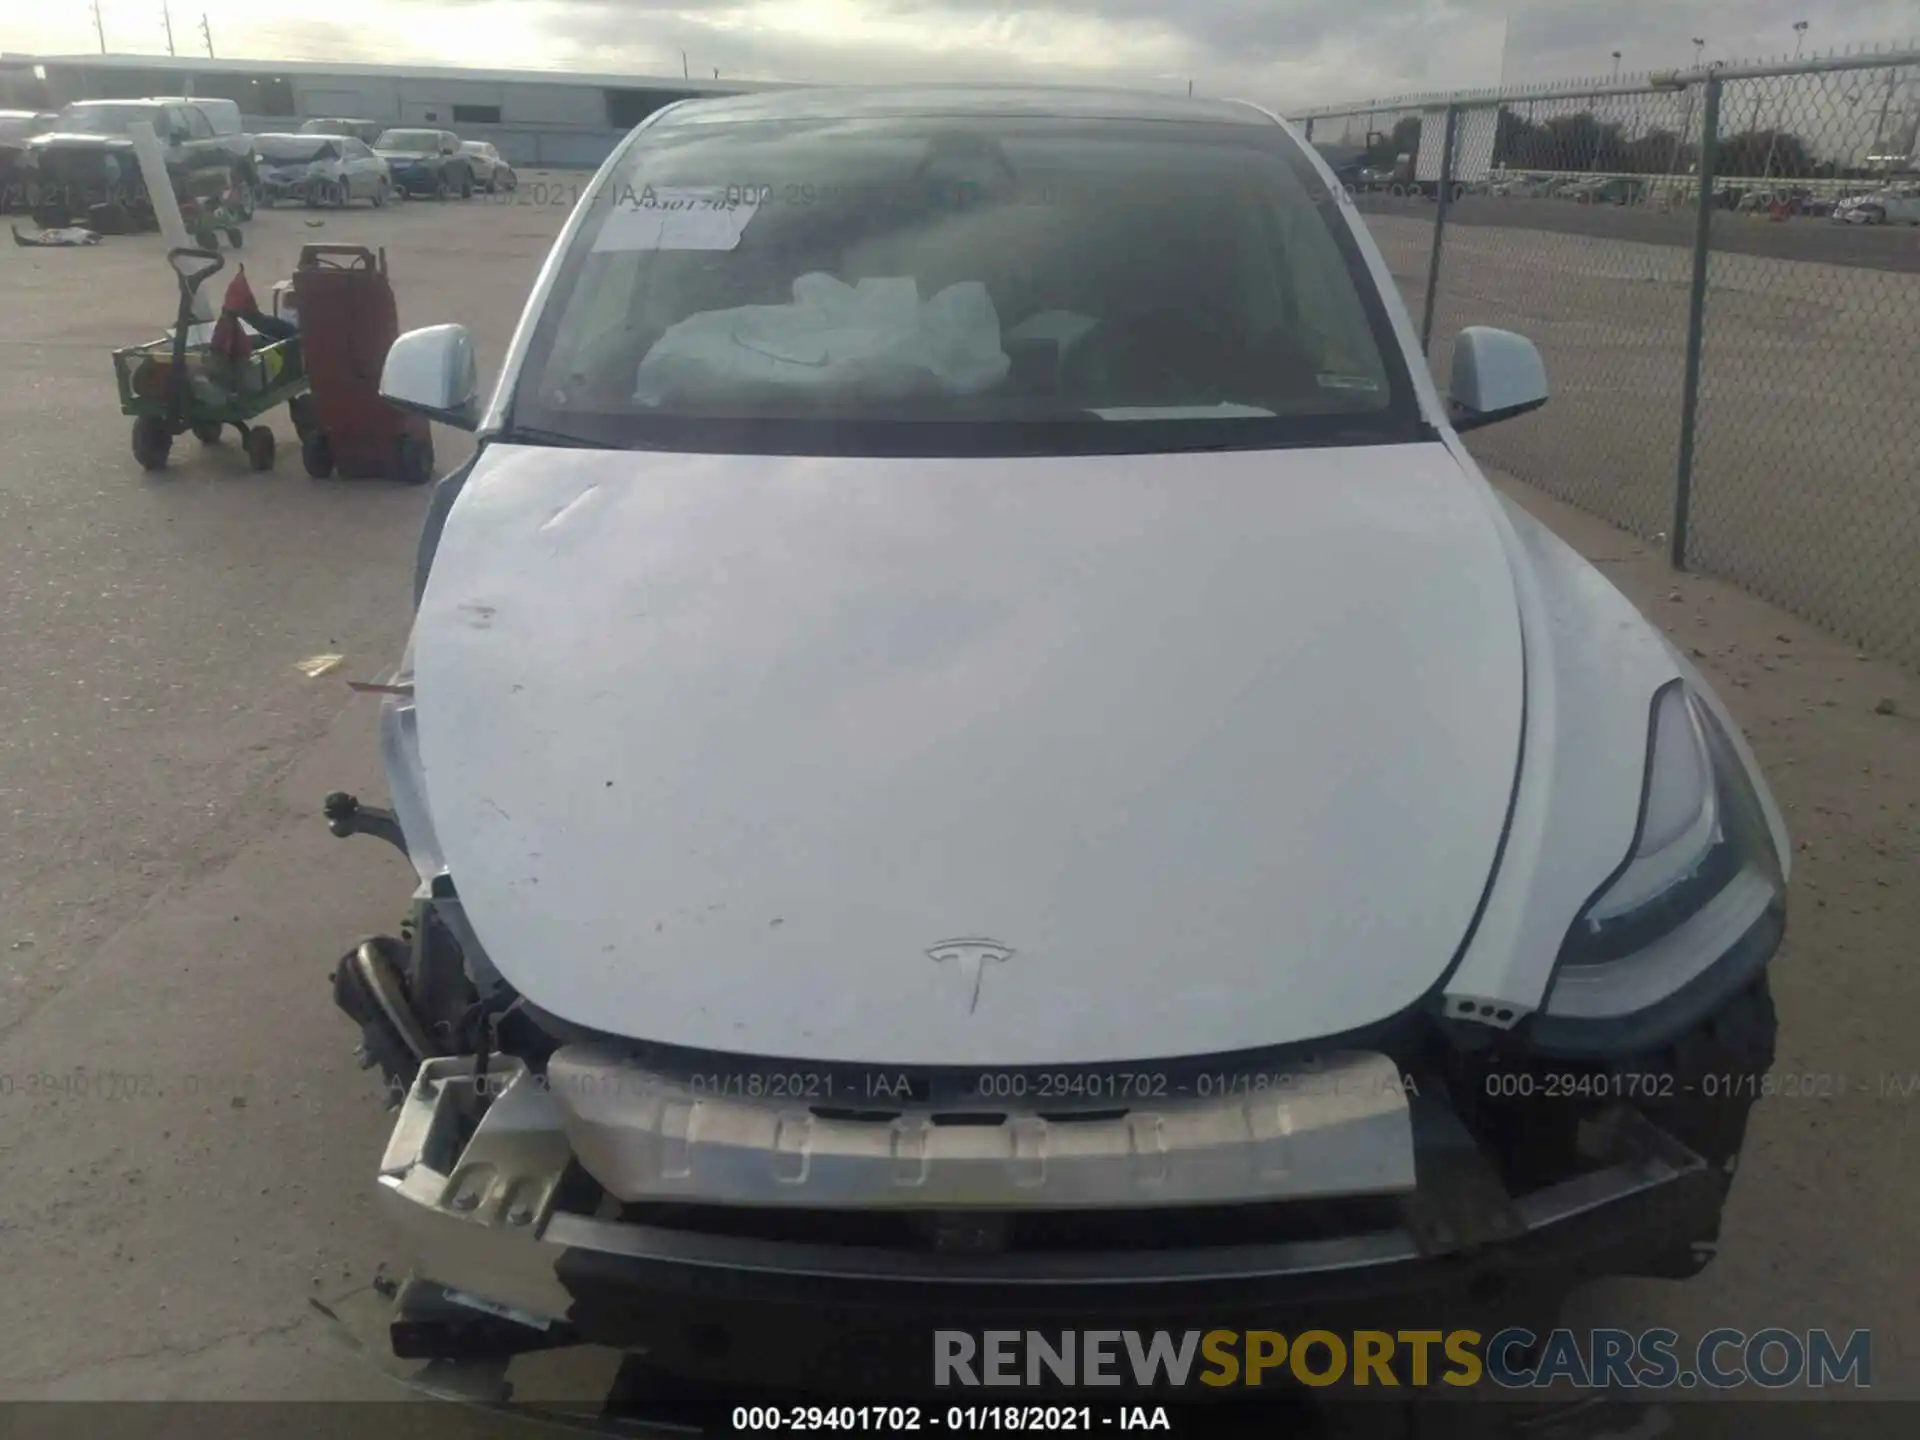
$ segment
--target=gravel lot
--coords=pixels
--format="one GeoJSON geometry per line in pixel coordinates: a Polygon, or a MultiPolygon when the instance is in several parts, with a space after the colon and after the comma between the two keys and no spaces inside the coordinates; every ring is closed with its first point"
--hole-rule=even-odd
{"type": "MultiPolygon", "coordinates": [[[[325,987],[332,961],[356,935],[394,927],[411,876],[381,845],[333,841],[317,817],[318,797],[338,786],[381,797],[371,706],[340,683],[387,665],[405,640],[412,552],[426,493],[386,483],[308,480],[281,411],[278,470],[254,476],[233,448],[182,443],[163,477],[139,472],[113,402],[107,348],[155,335],[174,310],[157,238],[71,251],[0,250],[0,428],[0,630],[10,638],[0,700],[0,1268],[0,1398],[348,1398],[398,1395],[371,1367],[332,1346],[310,1296],[355,1314],[387,1249],[368,1198],[385,1121],[325,987]],[[348,656],[343,673],[310,682],[294,664],[322,651],[348,656]]],[[[1776,970],[1783,1072],[1844,1075],[1836,1098],[1762,1103],[1716,1265],[1690,1285],[1613,1285],[1581,1301],[1593,1323],[1874,1328],[1876,1394],[1920,1396],[1920,1239],[1909,1204],[1920,1163],[1912,1101],[1882,1095],[1881,1079],[1913,1072],[1920,889],[1912,884],[1920,793],[1920,680],[1718,581],[1670,575],[1649,547],[1517,482],[1511,489],[1598,562],[1717,679],[1769,769],[1799,841],[1792,936],[1776,970]]],[[[1485,436],[1481,453],[1529,472],[1631,487],[1657,454],[1674,303],[1659,249],[1585,238],[1575,274],[1499,231],[1465,226],[1452,252],[1442,332],[1471,319],[1519,325],[1542,339],[1561,389],[1546,412],[1485,436]]],[[[497,362],[562,208],[476,202],[325,215],[275,211],[251,226],[242,257],[262,295],[312,239],[386,246],[406,325],[459,319],[474,328],[483,362],[497,362]]],[[[1809,478],[1801,462],[1745,463],[1722,425],[1708,433],[1707,492],[1734,476],[1811,532],[1842,494],[1873,498],[1872,477],[1825,476],[1825,505],[1795,508],[1809,478]]],[[[1818,280],[1753,275],[1743,278],[1756,325],[1831,324],[1818,280]]],[[[1833,351],[1871,424],[1914,395],[1833,351]]],[[[1407,274],[1418,222],[1377,221],[1383,245],[1407,274]]],[[[1749,402],[1771,414],[1792,403],[1755,383],[1749,402]]],[[[455,435],[438,431],[442,469],[462,458],[455,435]]],[[[552,1392],[587,1382],[556,1364],[552,1392]]],[[[448,1412],[447,1435],[477,1433],[448,1412]]]]}

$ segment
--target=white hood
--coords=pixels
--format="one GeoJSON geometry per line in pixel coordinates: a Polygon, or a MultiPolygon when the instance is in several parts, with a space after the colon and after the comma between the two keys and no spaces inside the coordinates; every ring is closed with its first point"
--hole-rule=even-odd
{"type": "Polygon", "coordinates": [[[1054,459],[830,459],[489,448],[451,513],[416,625],[415,681],[426,792],[450,871],[493,964],[538,1007],[604,1031],[699,1049],[831,1061],[960,1065],[1083,1063],[1189,1056],[1308,1040],[1388,1018],[1436,984],[1470,928],[1494,861],[1516,774],[1524,676],[1513,583],[1482,485],[1437,445],[1054,459]]]}

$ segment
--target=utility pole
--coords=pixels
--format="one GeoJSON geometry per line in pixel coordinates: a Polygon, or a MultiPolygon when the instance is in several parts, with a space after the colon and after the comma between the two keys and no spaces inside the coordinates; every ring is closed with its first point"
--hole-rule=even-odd
{"type": "Polygon", "coordinates": [[[166,37],[168,55],[172,57],[176,54],[171,26],[170,7],[167,0],[162,0],[163,21],[166,37]]]}
{"type": "Polygon", "coordinates": [[[102,15],[99,0],[93,0],[91,11],[95,24],[98,37],[100,51],[103,55],[107,53],[102,15]]]}
{"type": "Polygon", "coordinates": [[[690,78],[690,72],[687,53],[683,48],[681,52],[683,63],[683,79],[690,78]]]}
{"type": "Polygon", "coordinates": [[[208,58],[215,58],[209,23],[207,15],[203,12],[200,24],[200,30],[205,46],[208,58]]]}

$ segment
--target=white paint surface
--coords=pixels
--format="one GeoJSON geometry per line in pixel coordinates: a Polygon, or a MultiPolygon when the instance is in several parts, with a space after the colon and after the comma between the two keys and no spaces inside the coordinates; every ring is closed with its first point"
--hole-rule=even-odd
{"type": "Polygon", "coordinates": [[[490,449],[452,511],[416,626],[416,690],[426,788],[454,880],[493,962],[536,1005],[601,1029],[710,1050],[925,1064],[1088,1062],[1199,1054],[1322,1037],[1393,1015],[1436,982],[1461,942],[1487,879],[1513,782],[1521,713],[1521,649],[1511,578],[1480,483],[1437,446],[1062,459],[865,460],[490,449]],[[970,978],[926,953],[959,936],[1006,946],[972,1005],[970,978]]]}

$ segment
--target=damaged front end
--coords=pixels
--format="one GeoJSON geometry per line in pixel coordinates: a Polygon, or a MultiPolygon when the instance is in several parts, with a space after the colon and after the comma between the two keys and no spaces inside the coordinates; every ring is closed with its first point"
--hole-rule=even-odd
{"type": "Polygon", "coordinates": [[[1763,1073],[1772,1058],[1773,1018],[1763,982],[1734,997],[1693,1034],[1651,1056],[1553,1060],[1528,1051],[1524,1034],[1466,1038],[1427,1001],[1340,1043],[1122,1067],[997,1067],[992,1078],[944,1067],[860,1066],[714,1054],[606,1035],[547,1013],[515,991],[489,959],[442,858],[420,780],[410,672],[405,665],[383,691],[382,746],[394,802],[390,813],[336,793],[325,808],[335,834],[369,834],[403,848],[421,877],[402,933],[358,943],[335,971],[335,999],[360,1028],[363,1065],[382,1071],[397,1118],[378,1171],[379,1204],[404,1244],[409,1271],[386,1328],[394,1356],[408,1360],[486,1362],[572,1345],[607,1346],[697,1385],[899,1397],[930,1384],[933,1329],[1456,1329],[1549,1324],[1570,1288],[1603,1275],[1687,1276],[1708,1263],[1752,1094],[1728,1077],[1763,1073]],[[1723,1099],[1705,1104],[1692,1073],[1712,1073],[1723,1099]]]}
{"type": "MultiPolygon", "coordinates": [[[[378,1173],[379,1202],[410,1268],[386,1328],[393,1355],[407,1361],[488,1362],[573,1345],[609,1346],[696,1386],[900,1396],[927,1384],[933,1328],[1177,1329],[1290,1325],[1397,1330],[1546,1324],[1571,1286],[1607,1274],[1688,1275],[1713,1249],[1728,1175],[1634,1105],[1617,1101],[1564,1112],[1567,1146],[1552,1174],[1512,1150],[1499,1119],[1467,1093],[1478,1081],[1428,1025],[1411,1021],[1370,1049],[1241,1066],[1249,1082],[1200,1097],[958,1106],[937,1074],[892,1075],[882,1094],[852,1104],[795,1094],[781,1064],[676,1054],[585,1033],[474,977],[462,945],[460,904],[445,880],[424,886],[405,936],[369,940],[343,959],[335,985],[398,1112],[378,1173]]],[[[835,1091],[874,1089],[873,1079],[843,1074],[835,1091]]]]}

